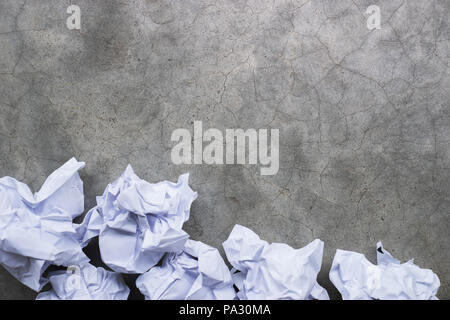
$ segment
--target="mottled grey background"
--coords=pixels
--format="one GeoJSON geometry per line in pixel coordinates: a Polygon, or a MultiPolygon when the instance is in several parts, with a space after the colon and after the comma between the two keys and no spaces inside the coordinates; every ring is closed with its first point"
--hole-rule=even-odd
{"type": "MultiPolygon", "coordinates": [[[[263,0],[103,1],[71,0],[81,7],[81,31],[66,29],[68,1],[0,0],[0,176],[8,175],[18,178],[37,190],[48,175],[72,156],[87,163],[81,174],[85,187],[86,209],[94,205],[95,197],[131,163],[138,175],[152,182],[168,179],[175,180],[182,172],[190,172],[192,188],[199,193],[186,228],[193,238],[220,248],[235,223],[248,226],[268,241],[285,242],[294,247],[301,247],[317,237],[325,241],[324,261],[319,280],[334,298],[340,297],[327,277],[336,248],[360,251],[374,262],[376,241],[382,240],[386,248],[403,261],[414,257],[417,265],[435,270],[442,283],[438,296],[443,299],[450,299],[450,94],[449,51],[450,29],[450,0],[263,0]],[[193,120],[202,120],[204,128],[280,128],[280,170],[276,176],[260,176],[258,167],[235,165],[210,166],[206,165],[177,166],[170,163],[171,133],[176,128],[192,128],[193,120]],[[365,10],[371,3],[381,6],[382,29],[371,31],[367,30],[365,10]]],[[[34,298],[35,294],[0,269],[0,299],[34,298]]]]}

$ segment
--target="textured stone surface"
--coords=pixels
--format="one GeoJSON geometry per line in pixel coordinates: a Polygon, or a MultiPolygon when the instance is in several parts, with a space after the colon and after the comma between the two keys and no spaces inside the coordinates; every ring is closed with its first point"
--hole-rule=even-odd
{"type": "MultiPolygon", "coordinates": [[[[0,8],[0,176],[11,175],[38,189],[46,176],[72,156],[87,163],[81,174],[85,184],[86,209],[92,206],[97,195],[131,163],[138,174],[149,181],[174,180],[183,172],[190,172],[192,188],[200,193],[186,227],[192,238],[220,248],[235,223],[250,227],[264,239],[301,247],[317,237],[325,241],[324,263],[319,280],[336,299],[339,295],[328,280],[328,273],[335,250],[339,248],[363,252],[374,262],[376,241],[382,240],[385,247],[402,260],[414,257],[417,264],[435,270],[442,283],[438,297],[450,299],[450,76],[449,72],[450,4],[449,0],[313,0],[228,0],[224,1],[192,0],[175,1],[1,0],[0,8]],[[258,167],[246,165],[172,165],[170,157],[172,131],[177,128],[192,128],[193,120],[202,120],[204,128],[280,128],[280,170],[276,176],[260,176],[258,167]],[[66,9],[70,2],[81,7],[81,31],[66,29],[66,9]],[[381,30],[367,30],[365,10],[372,3],[381,7],[381,30]]],[[[0,299],[33,298],[36,294],[25,288],[1,268],[0,273],[0,299]]]]}

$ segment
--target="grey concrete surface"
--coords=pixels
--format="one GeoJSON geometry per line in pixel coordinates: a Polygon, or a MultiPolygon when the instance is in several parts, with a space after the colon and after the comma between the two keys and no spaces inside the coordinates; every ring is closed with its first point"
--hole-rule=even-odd
{"type": "MultiPolygon", "coordinates": [[[[150,181],[175,180],[180,173],[190,172],[191,185],[199,194],[186,227],[192,238],[220,248],[235,223],[248,226],[266,240],[301,247],[317,237],[325,242],[324,260],[319,282],[327,288],[332,298],[340,298],[327,277],[336,248],[360,251],[374,262],[376,241],[382,240],[386,248],[403,261],[414,257],[416,264],[437,272],[442,284],[437,297],[450,299],[450,75],[449,70],[450,0],[246,0],[120,1],[0,0],[0,176],[14,176],[37,190],[48,175],[72,156],[87,163],[81,174],[84,183],[87,209],[94,205],[96,196],[131,163],[138,175],[150,181]],[[192,129],[193,120],[202,120],[205,128],[280,128],[280,170],[276,176],[260,176],[258,167],[247,165],[174,165],[171,161],[171,132],[177,128],[192,129]],[[371,3],[381,7],[381,29],[369,31],[366,26],[366,9],[371,3]],[[66,8],[71,2],[81,7],[81,30],[68,30],[66,8]]],[[[23,286],[1,268],[0,273],[0,299],[26,299],[35,297],[35,293],[23,286]]],[[[94,247],[91,255],[98,261],[94,247]]]]}

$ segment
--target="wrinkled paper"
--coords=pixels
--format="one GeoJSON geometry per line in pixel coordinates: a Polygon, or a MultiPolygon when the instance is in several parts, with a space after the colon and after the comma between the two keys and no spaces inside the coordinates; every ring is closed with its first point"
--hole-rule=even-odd
{"type": "Polygon", "coordinates": [[[22,283],[36,291],[40,291],[47,281],[42,275],[49,265],[66,266],[85,263],[89,261],[83,252],[78,240],[72,219],[81,214],[84,208],[83,184],[77,172],[80,169],[84,167],[84,163],[72,158],[48,177],[38,192],[33,194],[27,185],[9,177],[0,178],[0,264],[22,283]]]}
{"type": "Polygon", "coordinates": [[[182,252],[176,253],[170,253],[165,256],[161,266],[155,266],[137,279],[136,285],[147,300],[186,300],[190,299],[201,300],[231,300],[236,298],[236,294],[234,289],[230,271],[223,260],[218,250],[201,242],[188,239],[182,252]]]}
{"type": "MultiPolygon", "coordinates": [[[[223,246],[227,257],[234,269],[229,270],[218,250],[199,241],[189,240],[189,235],[181,228],[189,218],[190,208],[197,195],[188,185],[188,174],[181,175],[176,183],[165,181],[153,184],[140,179],[129,165],[118,179],[107,186],[102,196],[97,197],[97,205],[88,212],[81,224],[74,224],[73,219],[84,212],[83,184],[78,174],[85,164],[73,158],[49,175],[39,191],[33,194],[27,185],[10,177],[0,178],[0,264],[23,284],[39,292],[50,281],[52,289],[38,295],[38,300],[85,299],[127,299],[130,291],[119,273],[139,273],[136,284],[146,299],[324,299],[329,299],[327,292],[316,281],[321,267],[324,243],[317,239],[301,249],[294,249],[286,244],[266,242],[251,230],[236,224],[223,246]],[[102,261],[116,272],[93,266],[82,250],[97,235],[102,261]],[[42,275],[50,265],[63,266],[68,269],[48,273],[48,279],[42,275]]],[[[361,253],[337,250],[330,272],[330,278],[344,299],[435,299],[440,283],[437,275],[430,270],[420,268],[411,260],[403,264],[392,256],[379,242],[377,246],[377,265],[373,265],[361,253]]]]}
{"type": "Polygon", "coordinates": [[[76,266],[72,266],[66,270],[52,272],[49,276],[49,281],[52,286],[51,290],[41,293],[37,296],[36,300],[127,300],[130,290],[126,285],[122,278],[121,274],[105,270],[104,268],[97,268],[90,264],[86,264],[81,267],[76,266]]]}
{"type": "Polygon", "coordinates": [[[166,252],[178,252],[182,250],[189,235],[182,229],[183,223],[189,219],[190,206],[198,195],[188,185],[188,174],[181,175],[176,183],[165,181],[153,184],[140,179],[129,165],[119,179],[108,185],[103,195],[97,198],[97,205],[88,212],[83,222],[77,229],[81,241],[85,246],[94,236],[99,236],[99,246],[103,262],[115,271],[125,273],[144,273],[158,263],[166,252]]]}
{"type": "Polygon", "coordinates": [[[344,300],[368,300],[372,299],[389,300],[398,300],[402,299],[423,300],[437,299],[436,294],[440,284],[438,276],[428,269],[422,269],[414,264],[412,260],[402,264],[383,248],[381,242],[377,242],[377,261],[378,265],[374,265],[362,254],[354,252],[341,250],[337,250],[330,272],[330,279],[339,291],[344,300]]]}
{"type": "Polygon", "coordinates": [[[260,239],[258,235],[249,229],[240,225],[236,225],[223,245],[228,260],[234,268],[233,279],[236,286],[239,290],[238,295],[239,299],[247,299],[251,300],[260,299],[293,299],[297,300],[314,299],[329,300],[327,292],[317,283],[316,279],[321,267],[324,243],[317,239],[301,249],[295,249],[285,244],[277,243],[270,244],[260,239]]]}

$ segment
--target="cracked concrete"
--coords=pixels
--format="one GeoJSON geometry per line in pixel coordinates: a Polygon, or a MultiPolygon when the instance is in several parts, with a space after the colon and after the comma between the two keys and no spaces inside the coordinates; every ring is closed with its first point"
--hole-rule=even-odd
{"type": "MultiPolygon", "coordinates": [[[[328,279],[328,273],[336,248],[360,251],[374,261],[376,241],[382,240],[386,248],[403,261],[413,257],[418,265],[433,269],[442,281],[438,298],[450,299],[450,68],[450,2],[446,0],[263,0],[110,1],[2,0],[0,6],[0,176],[8,175],[18,178],[37,190],[49,173],[73,156],[87,163],[81,174],[85,184],[86,209],[93,206],[96,196],[131,163],[138,174],[149,181],[174,180],[183,172],[190,172],[192,186],[199,194],[186,227],[192,238],[220,248],[235,223],[248,226],[268,241],[285,242],[294,247],[302,247],[315,238],[325,240],[324,264],[318,281],[327,288],[332,298],[340,297],[328,279]],[[243,165],[172,165],[170,133],[177,128],[191,128],[194,120],[202,120],[205,128],[280,128],[280,170],[276,176],[260,176],[258,167],[243,165]],[[381,7],[381,30],[367,30],[365,10],[372,3],[381,7]],[[72,3],[81,7],[81,31],[66,29],[66,9],[72,3]]],[[[0,269],[0,299],[33,299],[36,295],[0,269]]],[[[99,263],[94,245],[89,254],[99,263]]]]}

